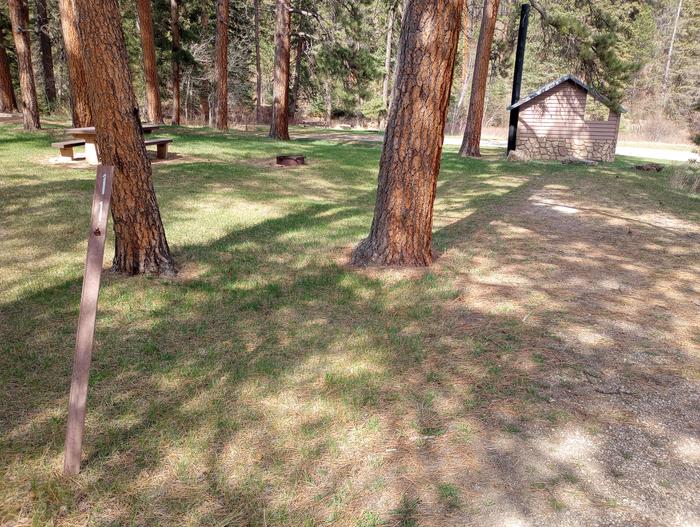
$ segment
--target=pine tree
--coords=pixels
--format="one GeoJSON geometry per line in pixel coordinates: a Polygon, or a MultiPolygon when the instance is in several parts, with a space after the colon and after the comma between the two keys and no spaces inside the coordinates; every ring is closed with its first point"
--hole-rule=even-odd
{"type": "Polygon", "coordinates": [[[352,260],[355,265],[382,265],[427,266],[433,261],[432,246],[432,222],[435,193],[440,165],[446,115],[450,94],[460,26],[460,17],[463,0],[409,0],[406,4],[399,45],[396,82],[380,164],[377,195],[374,216],[369,236],[354,249],[352,260]]]}
{"type": "Polygon", "coordinates": [[[49,35],[48,20],[46,0],[36,0],[35,4],[36,10],[36,27],[39,43],[45,94],[47,102],[50,107],[54,106],[56,102],[56,89],[51,39],[49,35]]]}
{"type": "Polygon", "coordinates": [[[85,70],[83,54],[83,47],[81,43],[78,28],[78,21],[75,0],[59,0],[59,7],[65,54],[68,70],[70,85],[70,97],[73,127],[82,127],[91,126],[93,121],[87,93],[87,78],[85,70]]]}
{"type": "Polygon", "coordinates": [[[116,167],[112,199],[112,212],[115,237],[115,255],[113,261],[113,270],[131,275],[149,273],[170,276],[175,275],[175,266],[168,246],[152,181],[151,167],[145,148],[138,107],[134,93],[121,21],[118,0],[103,0],[98,4],[91,0],[75,0],[80,22],[80,36],[83,43],[85,69],[94,73],[87,90],[97,132],[97,142],[102,163],[116,167]]]}
{"type": "Polygon", "coordinates": [[[8,0],[9,12],[18,65],[22,102],[23,126],[25,130],[30,131],[40,129],[39,109],[38,104],[32,63],[29,32],[29,12],[26,0],[8,0]]]}
{"type": "MultiPolygon", "coordinates": [[[[531,0],[531,5],[541,16],[548,47],[562,59],[569,64],[572,71],[607,97],[618,107],[624,95],[624,90],[633,72],[639,70],[639,64],[623,58],[620,47],[621,42],[631,28],[624,23],[628,18],[635,16],[635,11],[623,13],[610,7],[606,2],[595,2],[591,0],[566,0],[562,2],[551,2],[546,6],[538,0],[531,0]]],[[[620,9],[627,7],[622,3],[620,9]]]]}
{"type": "Polygon", "coordinates": [[[269,137],[282,140],[289,140],[288,124],[289,116],[289,72],[290,68],[291,10],[289,0],[276,0],[275,37],[275,50],[273,84],[273,106],[269,137]]]}
{"type": "Polygon", "coordinates": [[[228,0],[217,0],[217,11],[215,63],[217,83],[217,129],[222,130],[228,130],[228,27],[229,7],[228,0]]]}
{"type": "Polygon", "coordinates": [[[484,102],[488,77],[491,49],[499,6],[499,0],[485,0],[484,4],[482,21],[477,46],[469,105],[469,112],[462,143],[460,150],[460,155],[479,157],[481,134],[484,111],[484,102]]]}
{"type": "Polygon", "coordinates": [[[163,123],[162,109],[161,105],[154,38],[154,32],[151,5],[151,0],[137,0],[139,26],[143,51],[144,74],[146,86],[146,95],[149,121],[153,123],[163,123]]]}
{"type": "Polygon", "coordinates": [[[0,111],[5,112],[17,111],[18,109],[13,85],[9,59],[5,46],[5,42],[3,20],[0,13],[0,111]]]}
{"type": "Polygon", "coordinates": [[[172,82],[172,124],[180,125],[181,109],[180,68],[180,31],[179,8],[179,0],[170,0],[172,56],[171,54],[172,82]]]}

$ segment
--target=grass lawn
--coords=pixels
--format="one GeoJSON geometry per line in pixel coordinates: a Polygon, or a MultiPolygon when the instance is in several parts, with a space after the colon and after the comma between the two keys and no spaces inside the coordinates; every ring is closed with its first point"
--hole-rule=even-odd
{"type": "MultiPolygon", "coordinates": [[[[89,396],[83,471],[71,481],[61,478],[63,437],[94,171],[47,164],[53,131],[25,135],[13,125],[0,125],[0,525],[190,526],[569,525],[678,525],[698,519],[700,470],[698,382],[700,378],[700,199],[669,188],[667,173],[636,173],[629,158],[596,167],[572,167],[554,163],[509,163],[499,159],[464,160],[451,147],[444,153],[435,211],[434,240],[441,257],[430,270],[360,270],[347,267],[348,251],[369,231],[381,143],[354,144],[319,138],[281,143],[250,133],[165,127],[162,135],[174,136],[173,159],[154,163],[154,179],[168,240],[181,273],[176,280],[103,274],[89,396]],[[278,153],[304,153],[308,166],[281,170],[269,162],[278,153]]],[[[113,252],[110,227],[105,269],[113,252]]]]}

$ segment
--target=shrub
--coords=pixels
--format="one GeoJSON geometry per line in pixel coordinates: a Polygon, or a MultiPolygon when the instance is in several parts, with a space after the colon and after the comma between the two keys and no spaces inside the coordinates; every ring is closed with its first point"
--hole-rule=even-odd
{"type": "Polygon", "coordinates": [[[700,164],[696,161],[690,161],[688,163],[674,167],[670,180],[671,187],[693,193],[700,193],[700,164]]]}

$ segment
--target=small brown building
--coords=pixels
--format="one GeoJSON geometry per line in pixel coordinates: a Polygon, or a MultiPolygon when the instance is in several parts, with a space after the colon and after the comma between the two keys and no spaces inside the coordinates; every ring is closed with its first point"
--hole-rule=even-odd
{"type": "Polygon", "coordinates": [[[627,111],[620,107],[616,109],[609,100],[572,75],[566,75],[544,86],[508,107],[510,111],[519,111],[516,139],[516,150],[522,155],[530,159],[561,160],[570,157],[599,161],[610,162],[614,160],[620,120],[620,112],[627,111]]]}

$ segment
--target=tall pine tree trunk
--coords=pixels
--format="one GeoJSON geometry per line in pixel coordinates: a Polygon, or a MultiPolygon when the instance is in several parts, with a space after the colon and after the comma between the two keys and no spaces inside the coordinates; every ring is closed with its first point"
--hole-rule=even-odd
{"type": "Polygon", "coordinates": [[[293,119],[296,113],[298,105],[298,100],[300,88],[301,76],[301,67],[304,48],[304,39],[300,34],[297,38],[296,46],[295,65],[295,73],[294,80],[290,95],[289,116],[293,119]]]}
{"type": "Polygon", "coordinates": [[[389,86],[391,75],[391,63],[393,43],[393,36],[395,13],[395,6],[393,3],[388,14],[385,59],[385,67],[382,90],[382,98],[384,109],[388,109],[389,97],[389,86]]]}
{"type": "MultiPolygon", "coordinates": [[[[200,87],[199,98],[200,114],[203,120],[203,125],[206,126],[210,110],[209,99],[211,88],[208,76],[208,69],[206,71],[200,87]]],[[[201,31],[202,38],[208,37],[209,25],[209,15],[207,9],[203,9],[201,15],[200,21],[201,31]]]]}
{"type": "Polygon", "coordinates": [[[272,118],[269,133],[269,137],[282,140],[289,140],[288,123],[289,83],[290,57],[290,38],[291,28],[290,5],[289,0],[277,0],[276,5],[275,34],[275,49],[273,83],[273,99],[272,118]]]}
{"type": "Polygon", "coordinates": [[[112,200],[112,213],[115,236],[114,270],[132,275],[147,273],[174,275],[175,269],[166,238],[152,181],[151,166],[145,149],[137,102],[133,90],[119,7],[118,0],[76,0],[86,70],[92,73],[87,90],[95,121],[101,163],[116,167],[112,200]]]}
{"type": "Polygon", "coordinates": [[[73,127],[85,127],[93,125],[93,121],[87,93],[87,80],[83,57],[83,50],[80,40],[75,0],[59,0],[59,6],[64,45],[70,85],[70,95],[73,127]]]}
{"type": "Polygon", "coordinates": [[[469,5],[468,0],[466,0],[463,9],[462,26],[461,31],[463,42],[461,77],[461,86],[457,104],[456,104],[453,112],[451,128],[451,133],[454,134],[455,130],[464,101],[468,85],[469,75],[469,5]]]}
{"type": "Polygon", "coordinates": [[[22,109],[24,130],[32,131],[40,128],[39,112],[31,56],[29,32],[29,15],[26,0],[9,0],[9,11],[18,65],[22,102],[22,109]]]}
{"type": "Polygon", "coordinates": [[[460,16],[463,0],[407,0],[399,43],[396,78],[379,170],[377,195],[374,216],[369,236],[358,245],[353,253],[352,260],[355,265],[382,265],[427,266],[432,262],[432,231],[433,209],[438,175],[440,168],[444,130],[459,36],[460,16]]]}
{"type": "Polygon", "coordinates": [[[163,123],[156,58],[151,4],[151,0],[137,0],[138,18],[143,51],[144,69],[144,75],[145,79],[149,121],[153,123],[163,123]]]}
{"type": "Polygon", "coordinates": [[[217,85],[217,117],[216,128],[220,130],[228,130],[228,29],[229,7],[228,0],[217,0],[217,14],[215,54],[215,62],[217,85]]]}
{"type": "Polygon", "coordinates": [[[324,91],[325,113],[326,118],[325,123],[326,127],[332,127],[332,116],[333,100],[332,85],[330,80],[326,79],[324,82],[324,91]]]}
{"type": "Polygon", "coordinates": [[[179,0],[170,0],[171,14],[172,61],[172,91],[173,95],[172,118],[172,124],[180,125],[181,104],[180,83],[180,68],[179,61],[180,39],[179,16],[179,0]]]}
{"type": "Polygon", "coordinates": [[[255,50],[256,80],[256,105],[255,109],[256,113],[256,124],[261,123],[262,89],[262,77],[261,68],[260,45],[260,0],[254,0],[254,28],[255,50]]]}
{"type": "Polygon", "coordinates": [[[5,40],[3,28],[0,25],[0,111],[5,112],[12,112],[18,110],[12,79],[9,60],[5,47],[5,40]]]}
{"type": "Polygon", "coordinates": [[[36,18],[37,32],[39,41],[45,92],[47,102],[52,108],[55,103],[56,99],[56,89],[51,40],[48,31],[48,27],[49,23],[47,13],[46,0],[36,0],[36,18]]]}
{"type": "Polygon", "coordinates": [[[477,45],[467,122],[460,151],[461,156],[480,157],[480,143],[484,110],[484,102],[488,77],[490,54],[499,5],[499,0],[484,0],[483,16],[477,45]]]}

